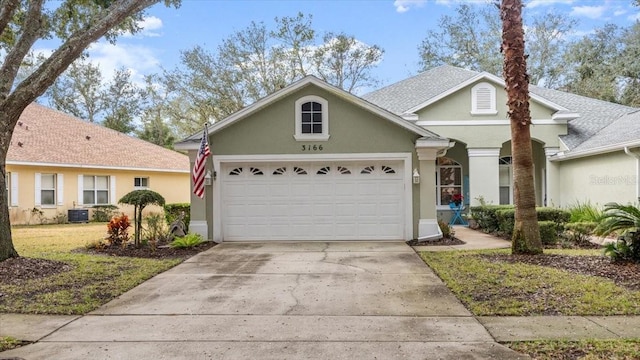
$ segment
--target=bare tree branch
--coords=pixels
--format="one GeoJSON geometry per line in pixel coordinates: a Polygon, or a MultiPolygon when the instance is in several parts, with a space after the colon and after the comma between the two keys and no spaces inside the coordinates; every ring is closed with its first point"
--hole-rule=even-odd
{"type": "Polygon", "coordinates": [[[14,81],[23,59],[26,56],[37,39],[42,27],[42,7],[44,0],[34,0],[30,2],[23,28],[24,30],[15,44],[8,53],[0,70],[0,99],[5,99],[12,87],[14,81]]]}

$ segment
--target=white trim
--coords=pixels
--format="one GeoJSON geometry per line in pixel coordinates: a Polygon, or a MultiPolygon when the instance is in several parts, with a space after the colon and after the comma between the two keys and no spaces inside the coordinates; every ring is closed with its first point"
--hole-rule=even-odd
{"type": "Polygon", "coordinates": [[[298,141],[326,141],[330,138],[329,131],[329,108],[327,100],[317,95],[308,95],[300,98],[295,101],[295,116],[294,120],[295,124],[295,131],[294,138],[298,141]],[[322,133],[314,133],[308,134],[302,133],[302,111],[301,106],[309,102],[315,102],[320,104],[322,108],[321,110],[322,124],[322,133]]]}
{"type": "Polygon", "coordinates": [[[545,155],[546,157],[550,157],[556,155],[560,150],[560,148],[558,147],[545,147],[544,149],[545,155]]]}
{"type": "MultiPolygon", "coordinates": [[[[475,119],[471,120],[421,120],[416,122],[417,125],[422,126],[476,126],[499,125],[503,125],[507,126],[510,125],[510,120],[502,120],[496,119],[490,120],[475,119]]],[[[538,119],[532,119],[532,125],[551,125],[566,124],[569,120],[538,119]]]]}
{"type": "MultiPolygon", "coordinates": [[[[274,154],[252,155],[221,155],[212,157],[213,165],[215,169],[222,169],[223,163],[250,162],[276,162],[299,161],[315,162],[336,160],[349,161],[354,161],[374,159],[381,160],[398,160],[403,161],[404,171],[405,213],[404,217],[405,221],[404,234],[406,240],[413,239],[413,189],[411,172],[412,170],[412,153],[337,153],[335,154],[274,154]]],[[[221,201],[213,201],[213,241],[219,243],[224,241],[223,237],[222,220],[222,206],[221,201]]],[[[221,186],[222,181],[213,181],[213,199],[222,199],[221,186]]]]}
{"type": "MultiPolygon", "coordinates": [[[[363,108],[372,113],[388,120],[403,128],[425,137],[438,137],[437,135],[423,128],[405,120],[401,117],[371,103],[366,101],[359,97],[329,84],[319,79],[312,75],[307,76],[276,92],[269,95],[222,120],[215,123],[208,128],[208,135],[213,134],[259,111],[278,100],[283,98],[309,85],[314,85],[336,96],[363,108]]],[[[197,139],[190,137],[181,142],[175,144],[174,148],[178,150],[197,150],[200,142],[200,133],[191,136],[198,136],[197,139]]]]}
{"type": "Polygon", "coordinates": [[[468,157],[494,157],[499,158],[500,150],[502,149],[498,148],[468,148],[467,151],[468,153],[468,157]]]}
{"type": "MultiPolygon", "coordinates": [[[[109,204],[113,205],[117,204],[116,195],[116,176],[110,174],[109,179],[109,195],[110,199],[109,204]]],[[[97,202],[97,197],[96,200],[97,202]]]]}
{"type": "Polygon", "coordinates": [[[83,201],[84,181],[84,175],[78,175],[77,194],[77,205],[83,205],[83,201]]]}
{"type": "Polygon", "coordinates": [[[419,115],[414,113],[405,113],[401,114],[401,116],[402,118],[408,121],[414,121],[414,122],[419,120],[419,115]]]}
{"type": "Polygon", "coordinates": [[[57,194],[57,205],[61,206],[64,205],[64,176],[62,173],[58,173],[57,175],[56,173],[56,180],[57,190],[56,188],[57,194]]]}
{"type": "Polygon", "coordinates": [[[474,85],[471,89],[471,115],[495,115],[498,113],[496,105],[496,87],[487,82],[481,82],[474,85]],[[489,90],[489,109],[478,109],[478,92],[482,90],[489,90]]]}
{"type": "Polygon", "coordinates": [[[425,148],[430,148],[447,149],[455,146],[455,142],[452,142],[448,139],[417,139],[415,147],[416,149],[425,148]]]}
{"type": "Polygon", "coordinates": [[[72,164],[50,163],[33,162],[13,161],[7,161],[6,164],[9,165],[19,165],[34,166],[51,167],[70,168],[93,169],[117,170],[132,171],[166,172],[171,173],[190,173],[190,169],[182,170],[155,168],[122,167],[116,166],[87,165],[79,164],[72,164]]]}
{"type": "Polygon", "coordinates": [[[554,113],[552,116],[552,120],[558,121],[563,120],[567,121],[570,120],[576,119],[580,117],[580,114],[578,113],[554,113]]]}
{"type": "Polygon", "coordinates": [[[35,173],[34,184],[35,184],[34,189],[35,187],[34,200],[34,206],[38,207],[41,206],[41,173],[35,173]]]}
{"type": "MultiPolygon", "coordinates": [[[[482,79],[488,80],[494,82],[494,83],[503,87],[505,86],[504,80],[496,76],[483,71],[477,75],[430,99],[416,106],[405,111],[408,113],[415,113],[429,105],[438,101],[458,91],[463,88],[472,84],[482,79]]],[[[557,111],[564,110],[568,110],[568,109],[550,101],[529,91],[529,97],[537,102],[557,111]]]]}
{"type": "Polygon", "coordinates": [[[625,148],[631,148],[640,147],[640,140],[627,141],[629,142],[620,143],[612,145],[607,145],[580,151],[569,151],[567,152],[563,151],[559,152],[555,155],[548,159],[553,162],[557,161],[561,161],[578,158],[618,151],[624,151],[625,148]]]}
{"type": "Polygon", "coordinates": [[[11,206],[18,206],[19,188],[19,178],[18,173],[14,172],[11,172],[11,190],[10,188],[11,194],[11,206]]]}

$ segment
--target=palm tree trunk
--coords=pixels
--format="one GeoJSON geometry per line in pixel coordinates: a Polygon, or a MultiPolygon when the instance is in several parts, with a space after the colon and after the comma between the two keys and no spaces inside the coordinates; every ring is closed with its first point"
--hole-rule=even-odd
{"type": "Polygon", "coordinates": [[[542,248],[536,210],[532,150],[530,131],[531,118],[529,107],[529,80],[526,70],[526,58],[524,52],[524,33],[522,19],[522,0],[502,0],[500,10],[503,26],[502,41],[502,50],[504,54],[504,66],[503,70],[508,100],[509,114],[511,126],[511,136],[514,182],[515,224],[512,241],[512,254],[542,254],[542,248]]]}

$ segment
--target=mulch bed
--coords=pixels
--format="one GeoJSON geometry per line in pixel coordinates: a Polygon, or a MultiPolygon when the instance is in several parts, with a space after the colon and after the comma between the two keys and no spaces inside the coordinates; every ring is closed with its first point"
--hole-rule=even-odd
{"type": "MultiPolygon", "coordinates": [[[[0,262],[0,284],[7,285],[18,285],[28,280],[42,278],[63,272],[72,270],[72,266],[67,263],[45,259],[22,257],[12,258],[0,262]]],[[[214,242],[206,242],[194,247],[181,249],[162,246],[152,251],[147,247],[137,248],[133,246],[122,247],[118,246],[107,247],[99,250],[95,249],[79,249],[74,252],[79,252],[109,256],[118,256],[144,258],[159,259],[186,259],[198,253],[206,250],[216,245],[214,242]]]]}
{"type": "Polygon", "coordinates": [[[618,285],[634,291],[640,291],[640,264],[636,263],[612,263],[609,258],[602,256],[576,256],[549,254],[533,255],[490,254],[492,255],[480,255],[484,258],[495,263],[499,262],[508,263],[522,263],[534,265],[550,267],[584,275],[604,277],[613,281],[618,285]]]}
{"type": "Polygon", "coordinates": [[[415,239],[405,242],[410,246],[438,246],[459,245],[463,245],[467,243],[457,238],[453,237],[444,237],[436,240],[430,240],[422,241],[415,239]]]}

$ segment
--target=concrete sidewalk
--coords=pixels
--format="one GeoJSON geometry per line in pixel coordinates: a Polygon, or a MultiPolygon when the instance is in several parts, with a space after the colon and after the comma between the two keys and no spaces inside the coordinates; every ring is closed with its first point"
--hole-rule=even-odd
{"type": "MultiPolygon", "coordinates": [[[[464,307],[409,246],[402,242],[297,242],[293,243],[224,243],[198,255],[170,270],[151,279],[88,315],[75,319],[58,319],[64,325],[53,332],[50,327],[30,336],[36,343],[2,353],[0,357],[15,357],[27,359],[247,359],[410,359],[438,358],[443,359],[523,359],[527,358],[495,342],[489,332],[464,307]]],[[[19,321],[19,317],[3,317],[1,332],[11,336],[11,321],[19,321]]]]}
{"type": "Polygon", "coordinates": [[[458,226],[451,226],[455,232],[455,237],[465,242],[464,245],[427,246],[413,246],[414,250],[419,251],[440,251],[463,250],[477,250],[488,249],[511,248],[511,242],[480,231],[473,230],[465,226],[456,225],[458,226]]]}

